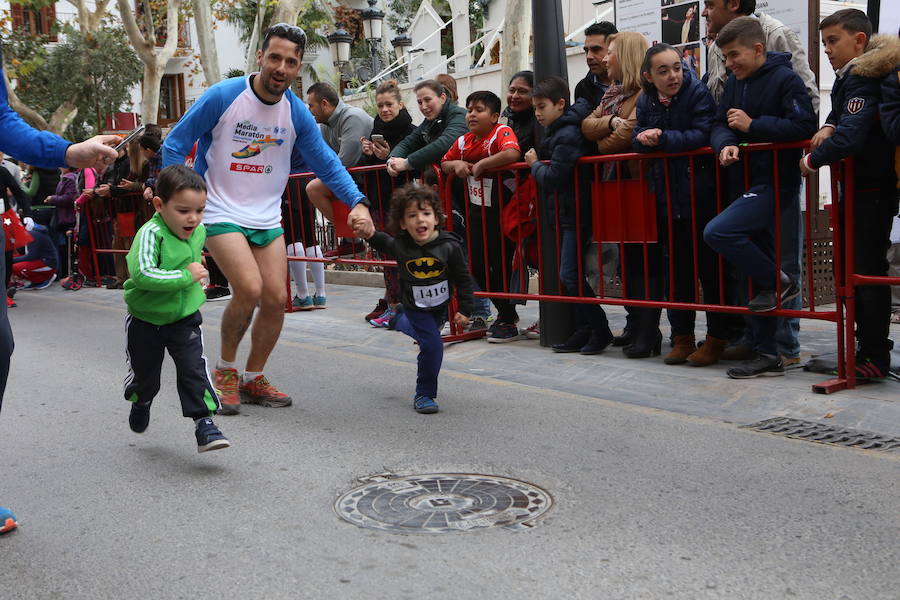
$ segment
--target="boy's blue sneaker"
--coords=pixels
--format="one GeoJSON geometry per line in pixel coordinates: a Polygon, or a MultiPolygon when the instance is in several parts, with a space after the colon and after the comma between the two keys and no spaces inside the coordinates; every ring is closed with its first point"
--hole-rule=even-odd
{"type": "Polygon", "coordinates": [[[439,408],[434,399],[426,396],[416,396],[414,402],[415,411],[421,414],[432,414],[438,412],[439,408]]]}
{"type": "Polygon", "coordinates": [[[0,534],[9,532],[15,529],[18,525],[15,516],[10,509],[0,506],[0,534]]]}
{"type": "Polygon", "coordinates": [[[299,296],[295,295],[292,301],[292,305],[294,309],[307,311],[315,308],[312,296],[307,296],[301,299],[299,296]]]}
{"type": "Polygon", "coordinates": [[[326,309],[326,296],[313,295],[312,299],[313,303],[313,307],[316,309],[326,309]]]}
{"type": "Polygon", "coordinates": [[[207,417],[197,421],[196,432],[195,431],[198,447],[200,453],[229,447],[230,443],[215,425],[212,419],[207,417]]]}
{"type": "Polygon", "coordinates": [[[135,402],[132,405],[129,417],[129,425],[132,431],[136,433],[142,433],[147,429],[149,422],[150,404],[142,404],[135,402]]]}

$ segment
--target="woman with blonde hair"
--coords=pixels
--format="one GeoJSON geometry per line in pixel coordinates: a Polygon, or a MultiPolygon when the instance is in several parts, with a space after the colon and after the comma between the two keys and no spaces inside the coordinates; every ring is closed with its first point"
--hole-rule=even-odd
{"type": "MultiPolygon", "coordinates": [[[[609,50],[604,60],[612,83],[594,112],[582,122],[582,131],[587,139],[597,143],[598,154],[614,154],[630,152],[632,147],[633,130],[637,122],[637,102],[642,93],[642,80],[641,69],[649,43],[642,34],[635,32],[620,32],[609,37],[609,50]]],[[[613,345],[622,346],[626,356],[636,358],[659,354],[660,336],[658,324],[661,311],[657,309],[640,308],[629,308],[625,329],[621,335],[613,339],[613,345]]],[[[644,289],[642,245],[630,244],[625,247],[625,275],[627,298],[642,298],[644,289]]],[[[619,169],[615,163],[606,163],[603,168],[603,179],[638,177],[638,164],[633,163],[622,163],[619,169]]]]}

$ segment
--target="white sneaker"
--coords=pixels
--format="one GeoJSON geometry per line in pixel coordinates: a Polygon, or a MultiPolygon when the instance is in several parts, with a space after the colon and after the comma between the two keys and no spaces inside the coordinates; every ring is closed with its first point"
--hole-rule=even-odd
{"type": "Polygon", "coordinates": [[[540,340],[540,332],[539,321],[535,321],[532,325],[524,330],[524,334],[527,339],[533,339],[540,340]]]}

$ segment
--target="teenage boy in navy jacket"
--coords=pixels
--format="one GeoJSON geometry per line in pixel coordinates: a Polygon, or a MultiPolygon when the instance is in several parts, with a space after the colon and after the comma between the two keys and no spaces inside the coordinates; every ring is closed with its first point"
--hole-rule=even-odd
{"type": "MultiPolygon", "coordinates": [[[[710,141],[726,171],[728,191],[736,200],[708,224],[704,231],[704,239],[710,246],[753,281],[758,293],[747,306],[753,312],[768,312],[800,294],[799,283],[777,267],[775,260],[775,207],[780,208],[779,219],[794,222],[796,216],[787,213],[799,210],[800,176],[795,164],[800,156],[800,150],[752,152],[742,159],[739,145],[748,143],[801,141],[808,138],[816,131],[816,117],[802,80],[791,68],[789,55],[785,53],[765,53],[765,33],[758,21],[750,17],[738,17],[724,27],[715,40],[726,58],[726,64],[731,71],[718,107],[710,141]],[[744,159],[749,180],[745,181],[744,159]]],[[[775,346],[776,319],[755,317],[749,320],[758,356],[727,371],[730,378],[746,378],[784,375],[784,368],[775,346]]]]}
{"type": "MultiPolygon", "coordinates": [[[[886,276],[888,269],[886,254],[889,247],[892,222],[898,208],[894,164],[895,144],[887,138],[879,122],[882,80],[894,71],[900,59],[900,41],[894,36],[872,36],[872,25],[864,13],[855,9],[843,9],[824,19],[819,26],[826,54],[837,75],[831,94],[832,109],[824,125],[811,141],[811,153],[803,157],[799,165],[804,175],[812,174],[820,167],[853,156],[855,177],[854,234],[855,272],[864,275],[886,276]]],[[[890,352],[893,345],[890,340],[891,292],[887,286],[859,286],[855,289],[857,337],[859,344],[856,378],[873,379],[885,377],[890,366],[890,352]]]]}

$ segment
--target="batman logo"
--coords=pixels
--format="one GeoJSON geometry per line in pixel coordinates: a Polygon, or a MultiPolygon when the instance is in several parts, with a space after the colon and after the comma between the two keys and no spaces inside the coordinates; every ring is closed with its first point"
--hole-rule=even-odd
{"type": "Polygon", "coordinates": [[[420,257],[406,262],[407,271],[415,278],[420,279],[428,279],[440,276],[444,272],[445,268],[442,262],[433,257],[420,257]]]}

